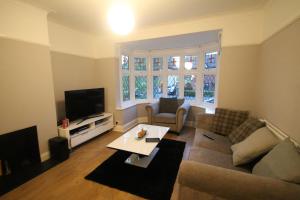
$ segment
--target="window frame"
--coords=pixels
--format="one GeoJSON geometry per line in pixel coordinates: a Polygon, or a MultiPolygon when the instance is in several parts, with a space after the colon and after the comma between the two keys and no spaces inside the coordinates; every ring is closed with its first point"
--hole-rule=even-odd
{"type": "Polygon", "coordinates": [[[158,101],[160,99],[155,99],[153,96],[153,76],[160,76],[163,86],[163,92],[162,97],[167,97],[168,75],[175,75],[179,76],[179,93],[178,98],[184,98],[184,75],[195,75],[196,81],[196,89],[195,99],[193,100],[185,99],[192,105],[197,106],[204,107],[208,109],[215,109],[218,104],[219,74],[220,64],[219,66],[220,54],[220,48],[218,43],[210,43],[196,48],[182,49],[168,49],[164,50],[142,51],[133,51],[129,53],[127,52],[120,53],[120,59],[122,55],[129,56],[129,71],[122,69],[121,61],[119,66],[120,78],[120,104],[121,108],[122,108],[141,103],[149,103],[158,101]],[[211,75],[209,74],[215,75],[215,98],[214,103],[208,103],[203,101],[203,95],[204,75],[211,75]],[[147,76],[147,99],[135,99],[135,76],[147,76]],[[123,101],[122,80],[122,76],[125,74],[129,74],[130,84],[130,101],[123,101]],[[208,69],[205,68],[205,53],[217,51],[216,68],[212,68],[208,69]],[[198,56],[198,64],[195,69],[187,70],[184,65],[185,63],[185,56],[198,56]],[[135,71],[134,62],[134,57],[146,57],[146,71],[135,71]],[[167,60],[169,56],[180,56],[180,65],[178,70],[169,70],[168,67],[168,60],[167,60]],[[154,57],[162,57],[163,59],[162,70],[157,71],[153,71],[153,67],[152,65],[154,57]]]}

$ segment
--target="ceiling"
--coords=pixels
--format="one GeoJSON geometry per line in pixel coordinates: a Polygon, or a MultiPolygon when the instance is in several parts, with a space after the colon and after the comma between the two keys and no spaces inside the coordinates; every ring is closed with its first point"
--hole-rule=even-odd
{"type": "Polygon", "coordinates": [[[182,21],[219,14],[241,11],[258,9],[263,7],[268,0],[18,0],[39,7],[52,11],[49,15],[49,19],[70,27],[84,31],[99,34],[109,31],[109,28],[106,20],[107,12],[111,5],[117,1],[126,2],[133,10],[136,20],[136,27],[140,28],[175,22],[176,21],[182,21]]]}

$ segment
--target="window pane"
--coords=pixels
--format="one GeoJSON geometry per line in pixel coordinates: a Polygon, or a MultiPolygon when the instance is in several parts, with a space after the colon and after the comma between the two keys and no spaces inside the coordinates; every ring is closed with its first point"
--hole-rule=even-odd
{"type": "Polygon", "coordinates": [[[127,101],[130,100],[130,91],[129,80],[129,76],[123,76],[122,79],[123,95],[123,101],[127,101]]]}
{"type": "Polygon", "coordinates": [[[122,62],[121,60],[122,65],[122,69],[125,70],[129,70],[129,57],[125,55],[123,55],[121,56],[122,62]]]}
{"type": "Polygon", "coordinates": [[[138,99],[147,99],[147,76],[136,76],[135,79],[135,98],[138,99]]]}
{"type": "Polygon", "coordinates": [[[163,69],[163,58],[161,57],[153,57],[152,60],[152,65],[153,71],[159,71],[163,69]]]}
{"type": "Polygon", "coordinates": [[[178,56],[169,56],[168,59],[168,69],[171,70],[178,70],[180,66],[180,57],[178,56]]]}
{"type": "Polygon", "coordinates": [[[210,53],[206,53],[205,56],[205,68],[207,69],[216,68],[216,61],[218,52],[208,52],[210,53]]]}
{"type": "Polygon", "coordinates": [[[189,100],[194,100],[196,95],[196,79],[195,75],[185,75],[184,78],[184,97],[189,100]]]}
{"type": "Polygon", "coordinates": [[[198,56],[185,56],[185,69],[187,70],[196,69],[198,64],[198,56]]]}
{"type": "Polygon", "coordinates": [[[146,71],[146,64],[147,66],[146,62],[146,58],[140,57],[136,57],[134,58],[134,62],[135,70],[138,71],[146,71]]]}
{"type": "Polygon", "coordinates": [[[179,80],[178,76],[170,75],[172,76],[168,76],[168,97],[178,97],[179,95],[179,80]]]}
{"type": "Polygon", "coordinates": [[[207,103],[214,103],[215,101],[215,75],[204,75],[204,79],[203,94],[203,101],[207,103]]]}
{"type": "Polygon", "coordinates": [[[160,76],[153,76],[153,98],[156,99],[160,98],[162,96],[163,92],[163,84],[160,76]]]}

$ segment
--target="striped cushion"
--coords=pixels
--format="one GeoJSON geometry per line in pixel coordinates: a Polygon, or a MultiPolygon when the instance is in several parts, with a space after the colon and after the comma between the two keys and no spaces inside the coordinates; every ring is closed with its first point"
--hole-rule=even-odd
{"type": "Polygon", "coordinates": [[[232,110],[220,108],[216,108],[215,114],[214,118],[212,122],[212,126],[211,130],[216,133],[223,135],[229,135],[235,128],[239,126],[248,118],[249,112],[247,111],[242,111],[232,110]]]}
{"type": "Polygon", "coordinates": [[[265,125],[265,123],[260,121],[261,120],[255,119],[257,118],[250,117],[242,124],[231,132],[228,137],[229,137],[229,139],[233,144],[238,143],[242,141],[246,138],[252,133],[258,129],[264,127],[265,125]]]}

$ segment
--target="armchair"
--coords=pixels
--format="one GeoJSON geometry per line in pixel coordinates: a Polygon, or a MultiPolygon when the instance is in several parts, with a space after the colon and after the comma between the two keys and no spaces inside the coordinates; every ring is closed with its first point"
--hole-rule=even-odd
{"type": "Polygon", "coordinates": [[[149,124],[164,126],[166,126],[170,127],[170,130],[176,132],[180,132],[185,122],[190,106],[188,102],[187,102],[183,99],[161,98],[160,97],[160,101],[155,103],[150,104],[146,106],[147,115],[149,124]]]}

